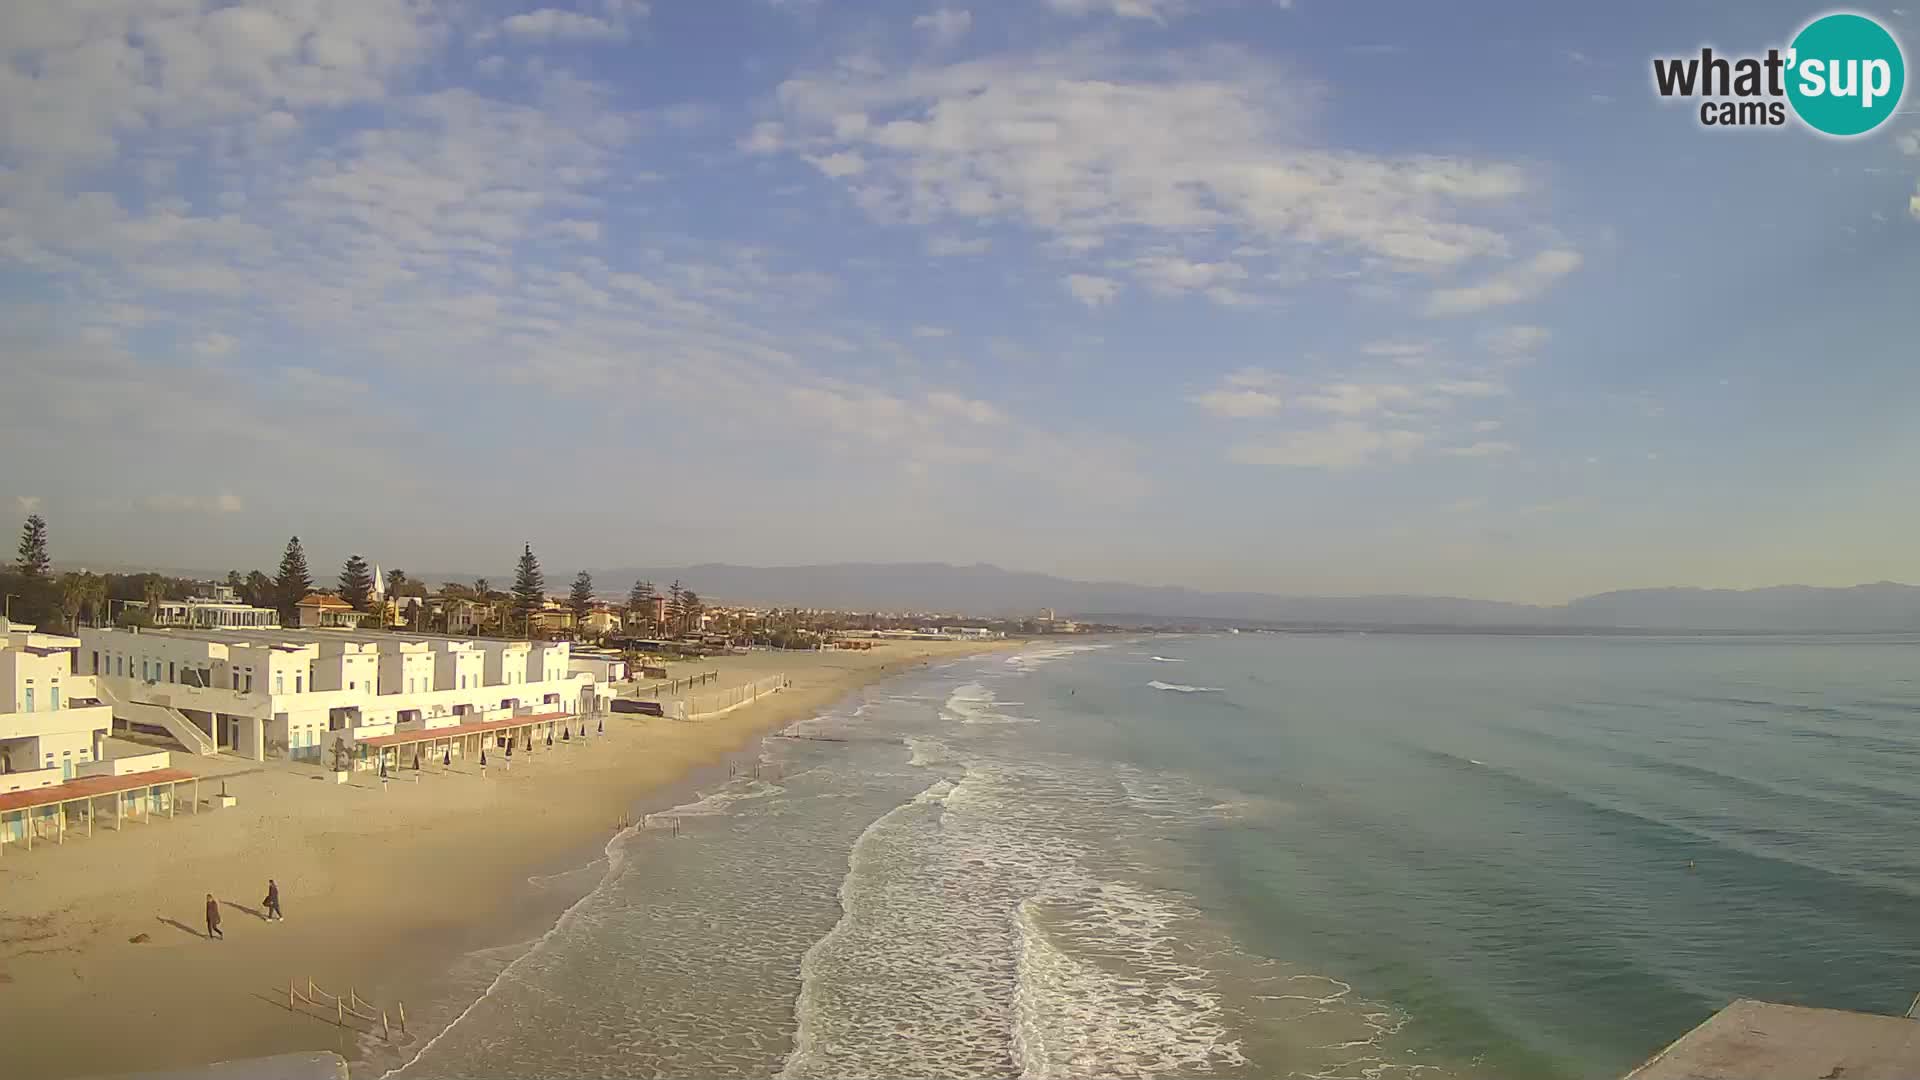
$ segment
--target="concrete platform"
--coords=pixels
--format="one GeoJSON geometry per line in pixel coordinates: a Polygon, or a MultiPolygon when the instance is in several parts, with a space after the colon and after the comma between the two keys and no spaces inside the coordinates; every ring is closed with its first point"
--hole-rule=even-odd
{"type": "Polygon", "coordinates": [[[101,1080],[348,1080],[348,1065],[344,1058],[330,1052],[310,1052],[263,1058],[231,1061],[191,1068],[122,1075],[101,1080]]]}
{"type": "Polygon", "coordinates": [[[1920,1075],[1920,1019],[1736,1000],[1630,1074],[1625,1080],[1913,1080],[1920,1075]]]}

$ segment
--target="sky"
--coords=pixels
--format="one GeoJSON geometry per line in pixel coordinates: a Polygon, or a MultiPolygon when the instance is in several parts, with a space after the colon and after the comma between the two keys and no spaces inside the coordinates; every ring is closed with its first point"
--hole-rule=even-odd
{"type": "MultiPolygon", "coordinates": [[[[8,0],[0,14],[0,518],[46,515],[57,561],[272,570],[287,536],[299,533],[323,578],[351,551],[388,566],[501,574],[527,541],[551,568],[908,560],[988,563],[1086,578],[1290,593],[1437,593],[1547,603],[1610,588],[1920,580],[1920,97],[1872,136],[1833,141],[1802,128],[1714,131],[1652,92],[1651,57],[1782,46],[1821,6],[1772,3],[1371,3],[1360,0],[259,0],[8,0]]],[[[1864,7],[1898,35],[1920,42],[1920,11],[1864,7]]]]}

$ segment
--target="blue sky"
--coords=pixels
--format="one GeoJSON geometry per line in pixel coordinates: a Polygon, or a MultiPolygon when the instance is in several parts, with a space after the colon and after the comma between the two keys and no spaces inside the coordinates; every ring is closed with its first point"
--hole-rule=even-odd
{"type": "MultiPolygon", "coordinates": [[[[0,500],[48,515],[65,559],[267,568],[296,531],[323,566],[357,550],[386,565],[498,573],[525,539],[560,568],[692,562],[982,561],[1084,577],[1293,592],[1429,592],[1551,602],[1609,587],[1919,579],[1920,120],[1911,105],[1875,135],[1841,143],[1798,129],[1713,132],[1651,91],[1651,56],[1777,46],[1820,8],[1789,4],[1398,4],[1293,0],[1000,0],[996,3],[709,0],[447,3],[435,0],[15,1],[0,12],[0,342],[7,384],[0,500]]],[[[1911,39],[1912,14],[1860,8],[1911,39]]]]}

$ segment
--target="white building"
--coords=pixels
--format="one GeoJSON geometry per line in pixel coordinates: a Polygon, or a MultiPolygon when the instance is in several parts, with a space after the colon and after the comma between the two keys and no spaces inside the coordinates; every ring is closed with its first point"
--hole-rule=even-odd
{"type": "Polygon", "coordinates": [[[294,626],[300,628],[357,628],[366,620],[372,617],[370,613],[360,612],[334,594],[317,592],[309,594],[294,606],[294,626]]]}
{"type": "Polygon", "coordinates": [[[75,652],[82,643],[76,638],[35,632],[33,626],[0,621],[0,743],[0,772],[8,775],[0,791],[61,783],[81,774],[81,767],[102,758],[112,723],[111,711],[95,701],[95,679],[75,672],[75,652]]]}
{"type": "MultiPolygon", "coordinates": [[[[204,598],[194,598],[186,600],[162,600],[148,613],[153,627],[205,628],[278,628],[280,624],[278,612],[274,609],[254,607],[243,603],[204,598]]],[[[131,608],[145,607],[144,602],[131,601],[126,605],[131,608]]]]}
{"type": "Polygon", "coordinates": [[[259,760],[272,755],[319,761],[337,742],[350,749],[358,738],[536,713],[578,713],[596,710],[612,692],[587,673],[570,673],[566,643],[478,640],[337,630],[144,630],[98,629],[82,631],[78,665],[96,676],[100,694],[120,720],[165,731],[189,749],[206,755],[226,750],[259,760]]]}

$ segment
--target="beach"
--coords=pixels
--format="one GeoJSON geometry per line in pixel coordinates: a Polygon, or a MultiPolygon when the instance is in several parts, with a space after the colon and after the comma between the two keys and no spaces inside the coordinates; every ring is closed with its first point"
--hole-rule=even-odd
{"type": "MultiPolygon", "coordinates": [[[[217,761],[225,775],[202,785],[200,813],[165,819],[4,855],[0,874],[0,1041],[8,1074],[52,1078],[110,1074],[312,1049],[335,1050],[353,1059],[364,1030],[344,1032],[313,1009],[288,1010],[288,983],[355,995],[394,1015],[405,1002],[416,1030],[436,1022],[435,1003],[447,1001],[446,972],[460,957],[533,939],[596,881],[592,866],[622,822],[673,805],[706,780],[726,781],[731,764],[750,770],[754,742],[876,680],[993,645],[889,641],[867,652],[749,653],[676,664],[672,675],[720,671],[707,693],[785,672],[788,689],[703,721],[609,714],[605,734],[506,761],[494,755],[484,778],[474,760],[402,771],[386,786],[368,772],[336,786],[317,765],[217,761]],[[278,882],[286,921],[268,923],[260,913],[269,877],[278,882]],[[223,940],[205,937],[204,905],[209,892],[221,901],[223,940]],[[236,806],[211,808],[223,784],[236,806]]],[[[178,754],[175,761],[199,770],[205,760],[178,754]]]]}

